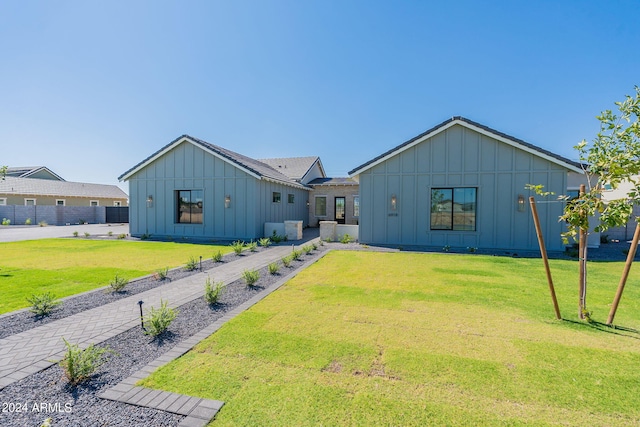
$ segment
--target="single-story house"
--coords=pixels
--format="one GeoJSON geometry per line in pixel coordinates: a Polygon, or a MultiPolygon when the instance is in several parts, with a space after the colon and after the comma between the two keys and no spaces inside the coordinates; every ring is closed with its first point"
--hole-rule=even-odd
{"type": "Polygon", "coordinates": [[[130,196],[130,232],[133,236],[150,235],[158,237],[185,237],[201,239],[255,239],[265,235],[265,223],[283,223],[287,221],[299,221],[304,228],[308,225],[310,193],[312,189],[307,183],[317,178],[326,177],[319,157],[306,157],[257,160],[188,135],[182,135],[157,151],[121,175],[118,179],[129,182],[130,196]]]}
{"type": "Polygon", "coordinates": [[[128,195],[116,185],[109,185],[66,181],[61,177],[46,167],[8,167],[4,179],[0,179],[0,217],[9,219],[12,224],[22,224],[29,218],[33,223],[41,220],[51,224],[63,225],[67,223],[77,223],[81,221],[94,222],[105,222],[106,218],[105,209],[94,209],[101,207],[126,207],[128,203],[128,195]]]}
{"type": "MultiPolygon", "coordinates": [[[[420,245],[436,247],[466,247],[510,250],[538,250],[538,244],[528,201],[531,192],[524,187],[528,184],[542,184],[546,190],[561,195],[577,189],[584,180],[582,165],[519,139],[462,117],[453,117],[351,170],[349,174],[359,185],[359,239],[361,243],[392,245],[420,245]]],[[[565,227],[558,219],[563,209],[563,202],[551,198],[539,201],[538,210],[548,251],[563,251],[564,245],[560,236],[565,227]]],[[[590,237],[590,247],[599,245],[599,236],[590,237]]]]}

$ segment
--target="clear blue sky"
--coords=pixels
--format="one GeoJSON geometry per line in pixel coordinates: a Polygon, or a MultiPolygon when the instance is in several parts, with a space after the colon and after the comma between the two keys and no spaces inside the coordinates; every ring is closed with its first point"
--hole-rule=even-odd
{"type": "Polygon", "coordinates": [[[633,92],[634,85],[640,85],[640,54],[639,1],[538,0],[534,1],[382,1],[367,0],[143,1],[63,1],[7,0],[0,2],[0,164],[12,166],[45,165],[69,181],[117,184],[118,176],[172,140],[185,133],[255,158],[320,155],[328,175],[338,176],[452,116],[460,115],[575,160],[574,145],[582,139],[592,140],[598,129],[597,114],[633,92]]]}

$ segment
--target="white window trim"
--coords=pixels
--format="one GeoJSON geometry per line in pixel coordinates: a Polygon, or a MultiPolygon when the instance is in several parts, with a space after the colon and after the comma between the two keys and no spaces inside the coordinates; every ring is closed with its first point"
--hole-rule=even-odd
{"type": "Polygon", "coordinates": [[[56,199],[56,206],[66,206],[66,200],[64,199],[56,199]],[[58,202],[62,202],[62,204],[61,204],[58,202]]]}
{"type": "Polygon", "coordinates": [[[28,203],[28,201],[33,201],[33,206],[37,205],[36,204],[36,199],[34,198],[25,198],[24,200],[24,204],[25,206],[29,206],[28,203]]]}
{"type": "Polygon", "coordinates": [[[90,204],[89,206],[100,206],[99,204],[99,200],[90,200],[90,204]],[[95,202],[95,205],[94,204],[95,202]]]}
{"type": "Polygon", "coordinates": [[[315,195],[314,198],[314,217],[319,218],[326,218],[327,216],[328,209],[328,205],[327,205],[329,197],[326,195],[315,195]],[[325,214],[323,215],[316,215],[317,203],[317,199],[320,198],[325,198],[325,214]]]}
{"type": "Polygon", "coordinates": [[[0,198],[0,205],[4,206],[7,205],[7,198],[0,198]]]}
{"type": "Polygon", "coordinates": [[[121,207],[122,205],[120,201],[114,201],[113,204],[114,207],[121,207]]]}

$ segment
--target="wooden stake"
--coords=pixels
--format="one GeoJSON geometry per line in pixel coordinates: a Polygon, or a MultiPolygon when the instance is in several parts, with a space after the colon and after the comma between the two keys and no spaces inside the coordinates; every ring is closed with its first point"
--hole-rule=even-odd
{"type": "MultiPolygon", "coordinates": [[[[585,256],[586,242],[586,232],[580,227],[579,234],[579,250],[578,248],[579,263],[579,318],[584,320],[584,312],[586,305],[586,260],[585,256]]],[[[585,186],[583,183],[580,187],[580,196],[583,196],[585,192],[585,186]]]]}
{"type": "Polygon", "coordinates": [[[637,223],[635,232],[632,241],[631,246],[628,253],[627,258],[621,279],[619,283],[615,297],[608,317],[607,324],[610,325],[612,324],[628,277],[631,267],[633,261],[637,250],[638,243],[640,239],[640,223],[637,223]]]}
{"type": "Polygon", "coordinates": [[[534,222],[539,245],[545,268],[548,283],[555,312],[556,318],[561,321],[561,316],[556,296],[553,282],[548,260],[548,258],[543,236],[541,229],[534,197],[529,197],[530,206],[534,222]]]}

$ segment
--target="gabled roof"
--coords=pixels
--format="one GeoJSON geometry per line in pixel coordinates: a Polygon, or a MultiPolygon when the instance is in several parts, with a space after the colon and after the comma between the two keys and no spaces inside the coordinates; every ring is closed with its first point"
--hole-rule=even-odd
{"type": "Polygon", "coordinates": [[[347,177],[339,177],[335,178],[317,178],[309,182],[307,185],[314,186],[320,186],[324,185],[328,186],[337,185],[360,185],[354,179],[347,177]]]}
{"type": "Polygon", "coordinates": [[[168,144],[118,177],[119,181],[126,181],[133,175],[163,155],[169,152],[179,145],[186,142],[194,145],[218,158],[242,170],[248,174],[258,179],[263,179],[280,183],[286,185],[292,186],[309,190],[309,188],[297,182],[293,179],[276,170],[267,164],[224,148],[185,134],[179,137],[168,144]]]}
{"type": "Polygon", "coordinates": [[[309,157],[272,158],[266,159],[259,159],[259,161],[268,165],[274,169],[299,182],[303,181],[305,176],[309,173],[317,162],[323,176],[325,176],[325,172],[319,157],[315,156],[311,156],[309,157]]]}
{"type": "Polygon", "coordinates": [[[32,178],[19,178],[6,175],[5,180],[0,180],[0,194],[7,195],[13,194],[18,195],[65,197],[107,198],[112,199],[127,199],[128,197],[126,193],[116,185],[95,184],[32,178]]]}
{"type": "Polygon", "coordinates": [[[459,125],[533,154],[578,173],[583,173],[581,164],[568,159],[519,139],[460,116],[454,116],[417,136],[374,158],[348,172],[351,176],[359,174],[392,157],[455,125],[459,125]]]}
{"type": "Polygon", "coordinates": [[[52,176],[52,178],[61,181],[65,181],[64,179],[52,171],[48,168],[44,166],[29,166],[25,167],[8,167],[6,170],[6,176],[9,176],[25,178],[31,177],[36,174],[40,172],[45,172],[52,176]]]}

